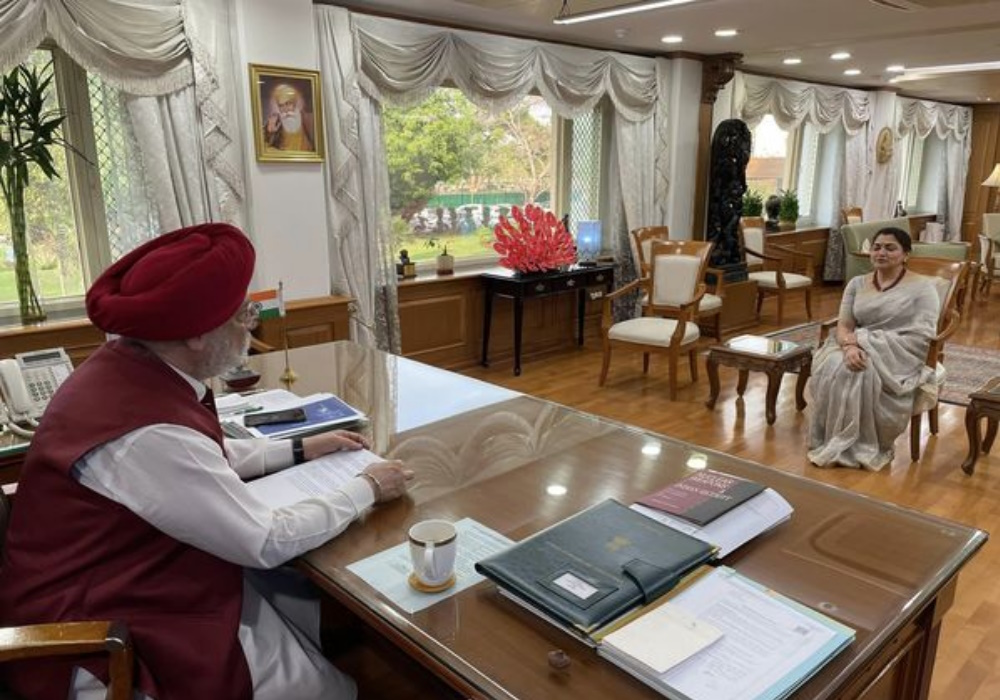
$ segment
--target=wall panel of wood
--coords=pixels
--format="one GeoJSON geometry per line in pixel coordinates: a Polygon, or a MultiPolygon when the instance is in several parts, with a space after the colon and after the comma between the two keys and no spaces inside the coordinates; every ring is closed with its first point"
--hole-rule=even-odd
{"type": "MultiPolygon", "coordinates": [[[[448,369],[470,367],[479,364],[481,358],[484,305],[482,284],[477,274],[458,275],[449,277],[431,277],[404,282],[399,285],[399,305],[402,355],[448,369]]],[[[522,355],[528,362],[533,355],[570,347],[575,343],[576,294],[569,293],[525,300],[522,330],[522,355]]],[[[491,365],[511,363],[513,355],[513,305],[510,299],[495,297],[493,305],[489,358],[491,365]]],[[[585,318],[585,336],[588,343],[599,343],[601,305],[599,301],[588,301],[585,318]]]]}
{"type": "Polygon", "coordinates": [[[973,121],[971,143],[971,151],[967,179],[962,221],[962,241],[975,241],[982,228],[982,214],[990,211],[991,203],[995,211],[1000,200],[1000,192],[981,186],[981,182],[987,178],[997,163],[1000,163],[1000,105],[975,105],[973,109],[973,121]]]}
{"type": "MultiPolygon", "coordinates": [[[[286,307],[286,316],[283,322],[287,330],[289,348],[299,347],[338,340],[346,340],[350,338],[349,320],[349,305],[352,301],[350,297],[342,296],[326,296],[289,301],[286,307]]],[[[269,319],[262,322],[260,326],[255,332],[256,337],[276,349],[283,347],[281,319],[269,319]]]]}

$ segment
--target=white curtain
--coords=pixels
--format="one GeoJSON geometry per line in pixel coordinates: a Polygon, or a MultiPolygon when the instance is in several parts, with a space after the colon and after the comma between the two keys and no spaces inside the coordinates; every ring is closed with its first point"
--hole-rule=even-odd
{"type": "Polygon", "coordinates": [[[968,107],[904,98],[899,99],[897,130],[901,137],[911,133],[917,138],[924,139],[932,132],[945,143],[944,166],[944,176],[940,185],[938,214],[943,223],[949,240],[961,240],[961,221],[971,144],[972,110],[968,107]]]}
{"type": "MultiPolygon", "coordinates": [[[[664,78],[654,59],[437,27],[354,13],[338,7],[316,6],[324,90],[331,98],[336,119],[327,120],[327,139],[342,148],[332,148],[328,188],[333,284],[359,300],[354,338],[387,347],[398,340],[395,285],[389,228],[388,187],[379,104],[411,105],[421,102],[445,82],[457,86],[470,101],[491,112],[510,108],[536,90],[557,114],[568,119],[591,112],[605,95],[615,108],[612,172],[619,172],[612,185],[612,211],[624,210],[624,226],[646,225],[664,220],[656,205],[658,187],[665,189],[667,174],[657,149],[665,146],[666,124],[656,120],[661,94],[666,94],[664,78]]],[[[613,235],[613,248],[621,245],[620,237],[613,235]]],[[[612,232],[622,224],[612,223],[612,232]]]]}
{"type": "Polygon", "coordinates": [[[0,72],[21,62],[48,35],[76,62],[127,94],[128,109],[163,227],[221,218],[241,225],[243,221],[244,194],[241,154],[235,125],[229,115],[236,113],[229,28],[229,0],[202,0],[192,3],[179,0],[0,0],[0,72]],[[161,129],[157,133],[141,120],[149,118],[161,129]]]}
{"type": "Polygon", "coordinates": [[[752,129],[766,114],[771,114],[782,129],[789,131],[807,122],[823,135],[840,128],[846,133],[846,141],[842,149],[844,164],[833,169],[834,198],[827,214],[828,221],[816,221],[822,225],[829,225],[831,229],[824,269],[825,279],[843,279],[843,247],[839,233],[839,213],[842,208],[864,202],[870,177],[867,131],[873,115],[872,99],[866,91],[740,73],[734,79],[734,110],[752,129]]]}
{"type": "Polygon", "coordinates": [[[328,166],[325,171],[328,197],[327,215],[332,288],[334,292],[351,296],[355,301],[351,316],[351,338],[357,342],[396,353],[400,351],[396,286],[388,205],[389,190],[379,105],[373,98],[360,90],[354,26],[351,13],[340,7],[316,8],[322,87],[331,107],[326,126],[328,148],[328,166]]]}
{"type": "Polygon", "coordinates": [[[849,136],[860,131],[871,118],[871,102],[868,94],[860,90],[738,73],[734,85],[736,114],[752,128],[767,114],[773,115],[778,125],[786,131],[798,127],[806,120],[821,133],[826,133],[841,124],[849,136]]]}

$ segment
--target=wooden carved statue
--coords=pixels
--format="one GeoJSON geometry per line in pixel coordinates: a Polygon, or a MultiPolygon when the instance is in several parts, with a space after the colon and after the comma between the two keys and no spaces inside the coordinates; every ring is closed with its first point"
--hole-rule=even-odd
{"type": "Polygon", "coordinates": [[[741,281],[746,279],[746,267],[741,254],[738,228],[742,209],[742,199],[746,189],[746,169],[751,153],[751,132],[745,123],[738,119],[729,119],[720,123],[715,132],[712,142],[708,216],[706,238],[713,243],[711,265],[725,270],[726,281],[741,281]]]}

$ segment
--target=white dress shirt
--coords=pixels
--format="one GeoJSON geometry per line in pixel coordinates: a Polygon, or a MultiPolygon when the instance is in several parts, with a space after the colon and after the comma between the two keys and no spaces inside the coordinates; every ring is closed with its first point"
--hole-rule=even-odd
{"type": "MultiPolygon", "coordinates": [[[[320,545],[343,531],[358,515],[374,503],[374,493],[367,480],[358,477],[329,494],[274,510],[253,497],[243,481],[288,467],[293,463],[291,440],[272,441],[265,439],[225,440],[225,453],[214,441],[195,430],[174,424],[156,424],[136,429],[89,452],[73,466],[73,475],[82,485],[122,505],[170,537],[244,567],[272,568],[320,545]]],[[[269,610],[262,616],[260,606],[271,607],[251,586],[245,586],[239,636],[253,678],[255,699],[276,698],[353,697],[353,682],[327,663],[300,633],[295,635],[284,617],[269,610]]],[[[84,669],[78,669],[71,699],[88,699],[94,682],[103,694],[103,686],[84,669]]],[[[192,387],[200,400],[207,390],[203,383],[174,368],[192,387]]]]}

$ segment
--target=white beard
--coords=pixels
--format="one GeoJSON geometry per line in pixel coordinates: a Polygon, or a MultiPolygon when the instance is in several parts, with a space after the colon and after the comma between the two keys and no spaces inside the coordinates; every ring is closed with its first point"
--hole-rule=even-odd
{"type": "Polygon", "coordinates": [[[295,112],[281,115],[280,119],[282,127],[287,133],[296,133],[300,131],[302,127],[302,117],[300,112],[295,112]]]}

